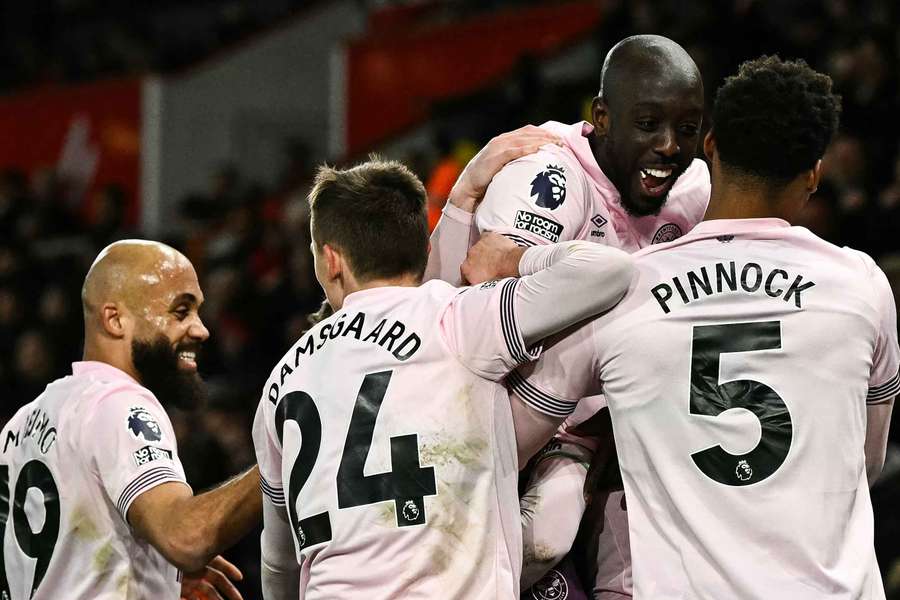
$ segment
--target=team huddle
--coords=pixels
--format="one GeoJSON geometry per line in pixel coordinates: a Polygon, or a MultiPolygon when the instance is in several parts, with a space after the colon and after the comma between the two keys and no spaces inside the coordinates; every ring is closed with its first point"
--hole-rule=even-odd
{"type": "Polygon", "coordinates": [[[263,522],[261,575],[265,599],[716,599],[885,599],[873,545],[874,527],[869,488],[882,469],[893,402],[900,389],[896,310],[888,280],[867,254],[828,243],[792,224],[821,180],[823,155],[839,124],[840,104],[828,77],[800,63],[767,56],[747,62],[717,90],[709,133],[701,139],[705,95],[698,68],[682,48],[667,38],[645,35],[623,39],[606,56],[589,123],[532,125],[494,139],[466,166],[429,240],[424,186],[403,164],[375,159],[346,170],[321,167],[309,196],[314,271],[333,313],[304,333],[273,368],[262,388],[252,432],[258,467],[197,496],[186,482],[165,405],[192,406],[203,393],[196,353],[209,334],[198,315],[204,298],[193,267],[180,252],[159,243],[128,239],[105,248],[88,272],[82,291],[85,325],[84,360],[16,414],[3,430],[0,466],[0,599],[242,598],[232,582],[242,575],[219,554],[263,522]]]}

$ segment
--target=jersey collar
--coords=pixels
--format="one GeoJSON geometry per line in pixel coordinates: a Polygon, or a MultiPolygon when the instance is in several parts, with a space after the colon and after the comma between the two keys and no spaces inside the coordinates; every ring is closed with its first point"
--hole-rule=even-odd
{"type": "Polygon", "coordinates": [[[787,228],[791,227],[790,223],[782,219],[776,218],[749,218],[747,219],[719,219],[703,221],[698,224],[690,231],[689,235],[725,235],[730,234],[753,233],[766,230],[787,228]]]}
{"type": "Polygon", "coordinates": [[[130,375],[119,369],[107,363],[96,361],[80,361],[72,363],[72,371],[74,375],[82,375],[92,373],[102,374],[107,377],[114,379],[118,379],[131,381],[137,383],[130,375]]]}

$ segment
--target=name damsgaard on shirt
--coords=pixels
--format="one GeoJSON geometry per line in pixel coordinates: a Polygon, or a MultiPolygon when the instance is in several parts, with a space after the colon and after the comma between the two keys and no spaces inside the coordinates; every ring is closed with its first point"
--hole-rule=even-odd
{"type": "Polygon", "coordinates": [[[299,366],[301,356],[314,354],[331,340],[350,337],[365,342],[376,344],[383,348],[399,361],[405,361],[412,357],[421,346],[421,338],[398,319],[390,322],[386,319],[380,319],[374,327],[367,329],[365,313],[357,312],[350,318],[349,313],[342,313],[334,321],[325,323],[319,328],[304,334],[295,348],[293,368],[285,361],[280,368],[280,384],[271,383],[268,393],[269,401],[277,402],[279,385],[283,386],[285,378],[299,366]]]}

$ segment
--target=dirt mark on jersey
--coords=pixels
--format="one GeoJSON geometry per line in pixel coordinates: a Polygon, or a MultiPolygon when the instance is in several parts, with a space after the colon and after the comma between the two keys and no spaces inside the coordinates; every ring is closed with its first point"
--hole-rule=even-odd
{"type": "Polygon", "coordinates": [[[92,521],[84,507],[77,506],[70,515],[69,521],[71,524],[71,535],[79,539],[87,541],[96,540],[101,538],[97,525],[92,521]]]}
{"type": "Polygon", "coordinates": [[[101,573],[107,571],[109,567],[110,560],[114,552],[112,542],[110,541],[101,546],[95,553],[93,556],[92,563],[96,570],[101,573]]]}

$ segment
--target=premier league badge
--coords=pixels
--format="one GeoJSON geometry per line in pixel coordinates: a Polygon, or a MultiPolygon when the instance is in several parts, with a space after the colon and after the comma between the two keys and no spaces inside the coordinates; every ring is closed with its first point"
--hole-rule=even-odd
{"type": "Polygon", "coordinates": [[[566,195],[566,181],[564,168],[552,165],[547,165],[546,169],[535,176],[531,183],[531,187],[530,196],[537,196],[536,202],[537,206],[553,210],[559,207],[564,202],[566,195]]]}
{"type": "Polygon", "coordinates": [[[163,436],[161,428],[154,418],[152,414],[143,407],[138,406],[129,408],[129,414],[127,422],[127,426],[130,432],[135,439],[141,439],[148,442],[157,442],[161,441],[163,436]]]}

